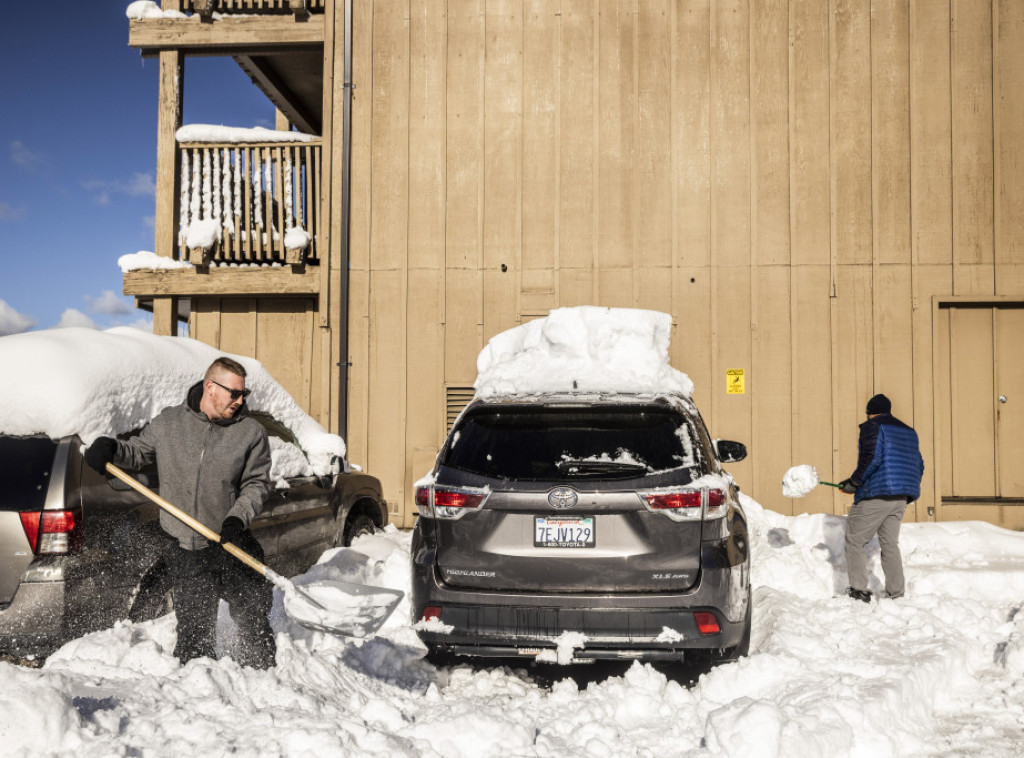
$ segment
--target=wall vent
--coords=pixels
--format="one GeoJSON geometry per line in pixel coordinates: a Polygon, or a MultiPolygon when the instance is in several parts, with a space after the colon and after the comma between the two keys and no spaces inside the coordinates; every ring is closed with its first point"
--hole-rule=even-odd
{"type": "Polygon", "coordinates": [[[450,431],[458,415],[473,398],[475,394],[475,389],[471,386],[446,386],[446,433],[450,431]]]}

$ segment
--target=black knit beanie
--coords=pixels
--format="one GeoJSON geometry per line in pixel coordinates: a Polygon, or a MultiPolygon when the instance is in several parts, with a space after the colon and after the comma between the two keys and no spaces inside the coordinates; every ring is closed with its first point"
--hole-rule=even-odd
{"type": "Polygon", "coordinates": [[[883,394],[876,394],[867,403],[866,411],[868,415],[885,414],[891,413],[891,401],[883,394]]]}

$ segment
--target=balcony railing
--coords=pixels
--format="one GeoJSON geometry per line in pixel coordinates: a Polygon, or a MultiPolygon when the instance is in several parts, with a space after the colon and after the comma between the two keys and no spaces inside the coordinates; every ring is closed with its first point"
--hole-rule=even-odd
{"type": "Polygon", "coordinates": [[[201,15],[207,15],[214,12],[221,13],[245,13],[250,14],[263,12],[270,13],[281,13],[290,12],[299,15],[307,13],[323,13],[327,0],[181,0],[181,10],[186,13],[197,13],[201,15]]]}
{"type": "Polygon", "coordinates": [[[178,258],[199,265],[257,265],[318,263],[322,241],[318,206],[321,176],[321,143],[318,137],[300,142],[237,142],[179,141],[181,165],[178,258]]]}

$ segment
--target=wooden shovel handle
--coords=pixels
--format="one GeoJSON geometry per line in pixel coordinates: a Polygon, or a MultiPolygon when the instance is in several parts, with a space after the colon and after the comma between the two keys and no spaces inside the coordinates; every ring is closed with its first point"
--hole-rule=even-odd
{"type": "MultiPolygon", "coordinates": [[[[160,507],[209,540],[219,543],[220,539],[218,534],[194,518],[190,516],[135,479],[113,464],[107,462],[106,470],[132,488],[145,496],[160,507]]],[[[267,576],[268,567],[232,543],[220,544],[229,553],[262,575],[267,576]]]]}

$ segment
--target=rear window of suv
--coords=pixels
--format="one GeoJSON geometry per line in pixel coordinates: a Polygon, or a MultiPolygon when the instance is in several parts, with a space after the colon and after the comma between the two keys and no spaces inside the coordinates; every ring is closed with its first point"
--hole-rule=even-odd
{"type": "Polygon", "coordinates": [[[17,511],[40,510],[44,503],[50,479],[57,443],[47,438],[38,437],[22,438],[0,436],[0,511],[17,511]]]}
{"type": "Polygon", "coordinates": [[[669,408],[603,407],[599,408],[521,407],[479,408],[467,414],[453,434],[442,463],[447,466],[490,477],[509,479],[544,480],[574,478],[620,478],[641,476],[683,468],[695,469],[700,465],[696,433],[685,416],[669,408]]]}

